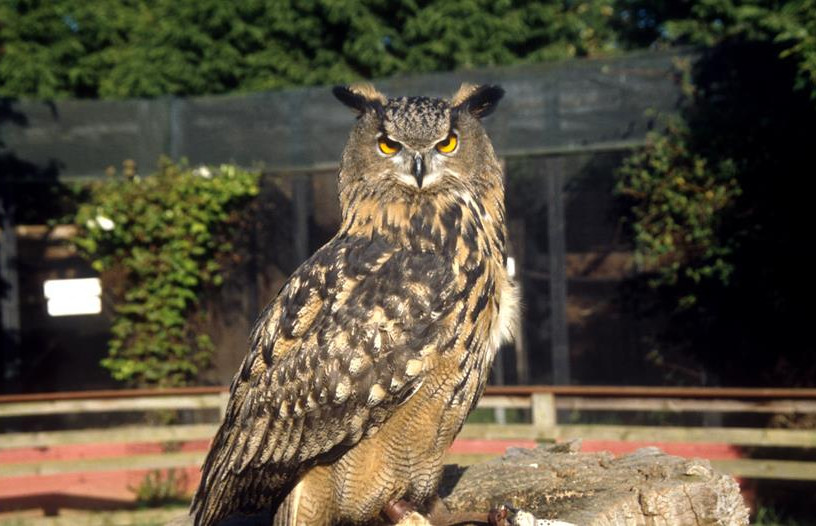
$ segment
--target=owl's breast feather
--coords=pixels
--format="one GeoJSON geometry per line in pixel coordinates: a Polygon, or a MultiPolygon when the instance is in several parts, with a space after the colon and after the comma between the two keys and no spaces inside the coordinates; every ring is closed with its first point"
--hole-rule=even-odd
{"type": "Polygon", "coordinates": [[[505,273],[501,280],[502,284],[498,287],[499,301],[499,307],[492,324],[490,336],[490,344],[494,351],[500,346],[505,343],[509,343],[515,335],[520,307],[519,308],[520,301],[518,289],[510,280],[505,273]]]}

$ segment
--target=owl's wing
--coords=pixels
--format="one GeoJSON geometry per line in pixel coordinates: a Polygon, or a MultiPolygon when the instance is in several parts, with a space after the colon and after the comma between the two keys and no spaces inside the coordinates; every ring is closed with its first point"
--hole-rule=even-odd
{"type": "Polygon", "coordinates": [[[303,467],[339,454],[376,430],[400,403],[406,400],[419,388],[434,352],[452,347],[458,335],[444,328],[454,326],[444,322],[453,317],[458,298],[453,273],[438,254],[398,250],[377,236],[370,238],[336,238],[300,267],[258,320],[251,339],[251,349],[232,385],[227,412],[203,468],[202,481],[193,504],[197,524],[209,524],[238,509],[258,508],[277,500],[303,467]]]}

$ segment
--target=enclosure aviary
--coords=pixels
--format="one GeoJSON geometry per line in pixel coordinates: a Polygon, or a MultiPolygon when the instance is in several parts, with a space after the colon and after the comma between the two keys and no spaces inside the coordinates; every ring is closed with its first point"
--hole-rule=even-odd
{"type": "MultiPolygon", "coordinates": [[[[204,464],[201,483],[191,507],[196,525],[209,526],[236,512],[251,512],[272,506],[275,525],[369,524],[374,523],[425,524],[443,469],[443,456],[483,391],[496,350],[509,335],[516,313],[516,293],[506,271],[506,237],[503,182],[500,166],[480,119],[492,112],[504,92],[500,87],[463,85],[450,100],[421,97],[387,98],[369,85],[334,88],[334,95],[358,114],[342,156],[338,186],[343,219],[338,234],[295,271],[276,298],[262,313],[252,333],[250,350],[233,381],[225,417],[204,464]]],[[[434,517],[444,517],[444,510],[435,507],[434,517]]]]}

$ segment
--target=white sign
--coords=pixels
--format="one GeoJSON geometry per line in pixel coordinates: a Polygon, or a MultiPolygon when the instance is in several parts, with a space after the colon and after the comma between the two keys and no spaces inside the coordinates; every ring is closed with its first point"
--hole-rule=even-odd
{"type": "Polygon", "coordinates": [[[47,308],[49,316],[61,316],[74,315],[97,314],[101,313],[101,284],[99,278],[83,278],[78,279],[46,280],[43,287],[45,296],[47,300],[47,308]]]}

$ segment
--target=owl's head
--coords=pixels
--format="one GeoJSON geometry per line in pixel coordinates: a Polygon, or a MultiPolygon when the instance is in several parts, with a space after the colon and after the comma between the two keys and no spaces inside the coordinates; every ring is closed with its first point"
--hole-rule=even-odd
{"type": "Polygon", "coordinates": [[[465,84],[449,99],[418,97],[388,98],[368,84],[334,87],[333,93],[343,103],[357,113],[358,117],[342,156],[339,183],[341,198],[346,206],[350,197],[376,197],[382,200],[410,200],[458,190],[468,191],[476,197],[488,188],[501,184],[501,174],[492,146],[480,120],[493,111],[504,92],[500,87],[488,85],[478,86],[465,84]]]}

